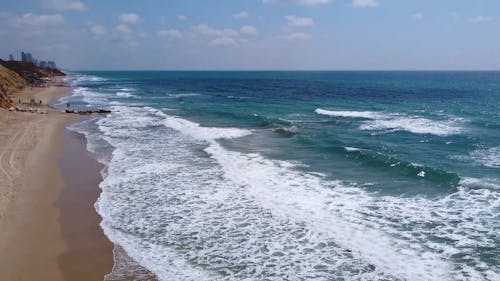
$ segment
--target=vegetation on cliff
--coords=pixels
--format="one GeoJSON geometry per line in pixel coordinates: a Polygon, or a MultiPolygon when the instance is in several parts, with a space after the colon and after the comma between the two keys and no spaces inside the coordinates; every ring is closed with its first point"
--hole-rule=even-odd
{"type": "Polygon", "coordinates": [[[15,72],[8,69],[1,65],[0,66],[0,107],[10,107],[11,105],[9,95],[18,91],[22,90],[28,83],[25,79],[15,72]]]}
{"type": "Polygon", "coordinates": [[[56,76],[65,76],[65,74],[57,69],[41,68],[36,66],[32,63],[15,61],[6,61],[0,60],[0,107],[7,108],[12,106],[10,101],[11,95],[21,90],[28,85],[35,86],[41,86],[45,83],[44,78],[56,76]]]}
{"type": "Polygon", "coordinates": [[[64,73],[57,69],[45,68],[41,68],[36,66],[32,63],[28,62],[14,61],[8,61],[0,60],[0,65],[1,65],[17,73],[26,80],[32,85],[40,85],[44,83],[43,78],[47,77],[58,76],[65,76],[64,73]]]}

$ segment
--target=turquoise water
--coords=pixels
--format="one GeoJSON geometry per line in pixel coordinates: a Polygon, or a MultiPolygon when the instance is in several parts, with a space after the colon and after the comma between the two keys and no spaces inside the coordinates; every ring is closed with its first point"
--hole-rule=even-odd
{"type": "Polygon", "coordinates": [[[74,129],[86,134],[90,148],[108,168],[101,186],[103,192],[96,206],[103,217],[103,228],[112,241],[120,245],[135,259],[164,280],[500,280],[500,195],[500,72],[80,72],[71,74],[70,81],[75,88],[73,96],[62,100],[77,108],[111,108],[114,113],[75,125],[74,129]]]}

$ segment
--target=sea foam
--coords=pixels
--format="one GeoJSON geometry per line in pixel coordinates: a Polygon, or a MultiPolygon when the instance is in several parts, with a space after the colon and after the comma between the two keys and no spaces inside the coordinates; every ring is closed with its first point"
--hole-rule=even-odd
{"type": "Polygon", "coordinates": [[[496,146],[498,147],[494,147],[485,149],[478,149],[470,153],[470,155],[475,162],[481,165],[492,168],[500,168],[500,146],[496,146]]]}
{"type": "MultiPolygon", "coordinates": [[[[302,171],[300,163],[274,160],[257,153],[246,153],[229,150],[220,143],[244,142],[243,137],[258,133],[259,129],[221,128],[203,126],[195,122],[149,107],[114,106],[112,113],[100,119],[92,119],[76,129],[86,133],[89,150],[99,153],[98,159],[108,167],[103,172],[102,192],[96,207],[103,218],[102,227],[111,240],[124,248],[131,257],[152,271],[162,280],[442,280],[500,280],[500,271],[490,259],[498,256],[498,237],[494,230],[500,228],[500,200],[494,180],[463,178],[456,191],[438,196],[385,196],[371,191],[367,183],[347,183],[330,178],[323,174],[302,171]]],[[[462,133],[461,120],[448,119],[436,121],[419,116],[371,111],[328,111],[318,109],[316,113],[341,118],[353,118],[358,127],[382,132],[399,131],[442,136],[462,133]],[[444,130],[444,134],[437,133],[436,128],[444,130]],[[436,124],[451,126],[435,127],[436,124]]],[[[94,105],[116,96],[112,93],[100,93],[87,87],[75,91],[94,105]]],[[[496,152],[488,149],[481,150],[481,159],[496,152]]],[[[348,154],[363,153],[352,147],[344,147],[348,154]]]]}
{"type": "Polygon", "coordinates": [[[350,118],[357,118],[370,119],[361,123],[359,129],[363,130],[391,132],[398,131],[405,131],[417,134],[430,134],[442,137],[459,134],[464,131],[460,125],[463,120],[455,118],[451,118],[450,120],[433,120],[417,116],[409,116],[405,114],[364,111],[336,111],[326,110],[318,108],[314,111],[318,114],[335,117],[350,118]]]}
{"type": "Polygon", "coordinates": [[[338,111],[326,110],[318,108],[315,111],[317,114],[330,116],[339,117],[361,118],[370,119],[375,119],[384,116],[379,113],[370,111],[338,111]]]}
{"type": "Polygon", "coordinates": [[[120,107],[118,111],[97,122],[104,137],[114,148],[108,167],[108,174],[101,185],[103,192],[96,207],[103,217],[103,227],[112,240],[122,246],[135,259],[158,275],[161,280],[263,280],[273,275],[281,280],[326,280],[333,277],[362,280],[483,280],[500,276],[498,271],[482,272],[482,257],[470,250],[479,247],[495,249],[494,234],[487,230],[499,228],[498,215],[491,211],[500,201],[497,194],[484,189],[462,189],[445,197],[433,198],[380,196],[361,187],[329,179],[319,174],[301,172],[293,163],[268,159],[257,153],[249,154],[227,150],[216,141],[220,137],[235,138],[248,135],[250,131],[232,128],[218,128],[204,127],[183,118],[171,116],[152,108],[137,109],[120,107]]]}
{"type": "Polygon", "coordinates": [[[189,135],[197,139],[204,140],[212,140],[220,138],[224,138],[226,139],[243,137],[251,134],[251,131],[249,130],[234,128],[226,128],[204,127],[201,126],[197,123],[189,121],[188,120],[172,116],[166,116],[164,123],[167,126],[180,131],[189,135]]]}
{"type": "Polygon", "coordinates": [[[133,97],[133,94],[129,92],[116,92],[116,96],[121,97],[126,97],[124,98],[133,97]]]}

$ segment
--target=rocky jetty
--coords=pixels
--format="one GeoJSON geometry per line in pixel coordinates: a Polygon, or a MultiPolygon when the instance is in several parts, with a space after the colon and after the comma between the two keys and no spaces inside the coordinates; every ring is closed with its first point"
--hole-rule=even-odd
{"type": "Polygon", "coordinates": [[[72,110],[68,109],[64,112],[71,114],[79,114],[84,115],[97,113],[100,114],[105,114],[110,113],[113,111],[104,109],[88,110],[72,110]]]}

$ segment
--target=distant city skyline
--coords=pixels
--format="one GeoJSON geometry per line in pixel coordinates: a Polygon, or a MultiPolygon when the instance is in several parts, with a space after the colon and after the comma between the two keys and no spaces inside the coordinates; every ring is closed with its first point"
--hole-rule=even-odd
{"type": "Polygon", "coordinates": [[[56,69],[57,67],[56,62],[52,60],[44,60],[35,58],[30,52],[21,51],[19,59],[15,59],[17,58],[12,54],[9,54],[8,59],[10,61],[19,61],[32,63],[37,66],[39,67],[46,68],[51,68],[56,69]]]}
{"type": "Polygon", "coordinates": [[[404,0],[220,0],[216,1],[196,0],[116,1],[81,0],[26,0],[4,2],[0,8],[0,37],[5,39],[0,46],[0,57],[4,58],[28,49],[40,57],[56,59],[60,67],[73,70],[500,70],[500,1],[484,0],[473,1],[463,0],[404,0]]]}

